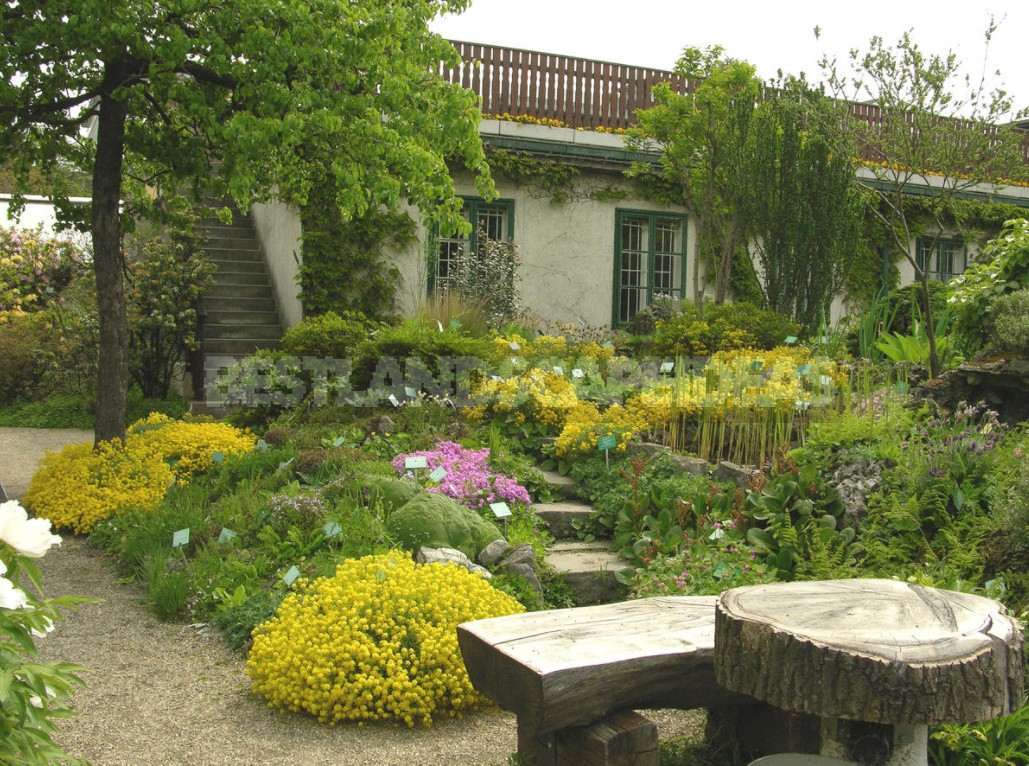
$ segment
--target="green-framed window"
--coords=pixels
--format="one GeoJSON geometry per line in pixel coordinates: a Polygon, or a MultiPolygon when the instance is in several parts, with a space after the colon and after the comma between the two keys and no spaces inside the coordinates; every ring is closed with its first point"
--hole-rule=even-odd
{"type": "Polygon", "coordinates": [[[437,246],[434,252],[434,263],[430,263],[428,288],[430,294],[445,286],[453,272],[460,255],[465,252],[473,253],[477,252],[480,239],[484,237],[495,241],[508,242],[512,241],[514,222],[514,204],[512,200],[496,200],[488,202],[478,198],[462,198],[464,203],[462,214],[472,225],[471,231],[467,236],[455,235],[451,237],[436,237],[437,246]]]}
{"type": "Polygon", "coordinates": [[[952,278],[963,273],[967,266],[967,249],[964,241],[956,239],[935,239],[931,237],[920,237],[916,244],[916,262],[919,268],[926,271],[929,279],[946,282],[952,278]]]}
{"type": "Polygon", "coordinates": [[[680,299],[685,295],[686,260],[685,255],[687,221],[684,215],[619,209],[616,213],[613,322],[616,327],[627,324],[638,311],[650,304],[655,298],[664,296],[680,299]]]}

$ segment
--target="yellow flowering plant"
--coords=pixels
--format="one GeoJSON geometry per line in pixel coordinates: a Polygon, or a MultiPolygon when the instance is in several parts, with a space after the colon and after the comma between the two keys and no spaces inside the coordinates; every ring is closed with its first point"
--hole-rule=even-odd
{"type": "Polygon", "coordinates": [[[521,612],[524,608],[513,598],[491,587],[485,579],[453,564],[415,564],[406,553],[394,552],[343,561],[332,578],[300,579],[273,618],[256,629],[246,669],[254,692],[264,697],[269,706],[284,711],[307,712],[323,722],[391,720],[413,726],[416,721],[428,726],[436,715],[456,716],[486,700],[473,689],[458,648],[456,626],[462,622],[521,612]]]}
{"type": "Polygon", "coordinates": [[[88,535],[99,521],[127,508],[154,509],[173,483],[186,484],[194,473],[212,468],[216,452],[224,456],[251,451],[256,440],[253,435],[223,423],[178,421],[161,414],[153,414],[131,425],[124,445],[117,441],[103,442],[95,447],[88,443],[69,445],[59,452],[48,452],[27,491],[23,502],[39,517],[48,519],[57,527],[88,535]]]}

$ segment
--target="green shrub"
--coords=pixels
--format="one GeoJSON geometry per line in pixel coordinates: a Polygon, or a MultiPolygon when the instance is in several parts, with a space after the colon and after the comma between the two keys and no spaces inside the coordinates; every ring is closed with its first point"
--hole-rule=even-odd
{"type": "Polygon", "coordinates": [[[785,338],[800,334],[800,324],[786,317],[744,302],[716,305],[707,303],[702,312],[691,306],[685,307],[684,313],[659,326],[655,337],[654,352],[666,356],[704,356],[720,351],[748,348],[769,350],[783,343],[785,338]]]}
{"type": "Polygon", "coordinates": [[[205,258],[191,220],[183,220],[163,234],[144,240],[130,240],[126,245],[129,276],[129,288],[126,295],[129,336],[129,373],[145,396],[159,398],[167,396],[173,380],[186,356],[197,344],[196,333],[198,317],[196,307],[201,295],[212,284],[215,266],[205,258]]]}
{"type": "Polygon", "coordinates": [[[0,404],[10,403],[19,398],[32,400],[38,392],[43,374],[44,366],[37,353],[37,349],[43,343],[46,333],[38,314],[6,314],[0,313],[0,376],[0,404]]]}
{"type": "Polygon", "coordinates": [[[997,298],[990,307],[990,313],[995,329],[990,346],[1002,352],[1019,354],[1024,356],[1029,354],[1029,289],[1023,289],[997,298]]]}
{"type": "Polygon", "coordinates": [[[361,343],[367,339],[371,333],[380,327],[380,323],[371,321],[360,311],[344,311],[341,315],[331,311],[320,315],[306,318],[295,326],[287,330],[282,338],[281,347],[284,352],[301,358],[306,357],[348,359],[352,357],[361,343]]]}
{"type": "MultiPolygon", "coordinates": [[[[419,366],[425,375],[434,376],[440,373],[438,363],[440,359],[471,359],[483,362],[490,361],[495,357],[494,344],[487,339],[468,336],[461,327],[444,327],[442,331],[438,327],[414,320],[407,320],[399,326],[383,328],[370,340],[361,345],[352,379],[355,390],[364,390],[375,381],[376,366],[382,361],[393,361],[401,365],[409,379],[417,374],[415,368],[419,366]]],[[[395,386],[400,381],[392,381],[395,386]]]]}
{"type": "Polygon", "coordinates": [[[965,350],[974,353],[988,344],[992,338],[994,329],[990,314],[990,307],[996,299],[1010,292],[1029,287],[1029,220],[1023,219],[1008,221],[999,235],[987,244],[977,262],[949,283],[950,291],[949,301],[955,316],[955,330],[965,350]]]}
{"type": "MultiPolygon", "coordinates": [[[[916,282],[889,292],[883,299],[882,311],[884,316],[893,317],[890,326],[882,329],[902,335],[913,334],[916,322],[921,323],[926,312],[921,285],[916,282]]],[[[931,280],[929,284],[930,304],[934,322],[938,322],[947,310],[948,287],[941,282],[931,280]]]]}

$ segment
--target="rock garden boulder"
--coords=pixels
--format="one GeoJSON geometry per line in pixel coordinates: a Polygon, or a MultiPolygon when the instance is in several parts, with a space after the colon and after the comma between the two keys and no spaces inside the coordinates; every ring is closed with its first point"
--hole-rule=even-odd
{"type": "Polygon", "coordinates": [[[473,560],[490,543],[502,537],[500,530],[493,524],[451,498],[437,493],[421,492],[391,514],[386,528],[403,548],[416,552],[420,547],[457,549],[473,560]]]}

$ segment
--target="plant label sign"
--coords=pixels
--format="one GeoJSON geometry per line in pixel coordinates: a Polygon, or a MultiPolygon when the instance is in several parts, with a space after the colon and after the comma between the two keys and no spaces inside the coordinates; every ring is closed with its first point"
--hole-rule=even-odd
{"type": "Polygon", "coordinates": [[[418,389],[411,387],[405,387],[404,391],[406,396],[410,399],[414,399],[418,398],[418,389]]]}
{"type": "Polygon", "coordinates": [[[283,581],[287,587],[291,586],[296,581],[300,574],[300,572],[297,566],[293,565],[283,576],[283,581]]]}
{"type": "Polygon", "coordinates": [[[256,445],[256,449],[261,452],[267,451],[269,450],[269,446],[263,439],[259,439],[256,445]]]}
{"type": "Polygon", "coordinates": [[[237,534],[237,533],[229,528],[226,527],[222,529],[217,541],[221,544],[224,544],[239,536],[237,534]]]}
{"type": "Polygon", "coordinates": [[[174,532],[173,535],[172,547],[174,548],[183,546],[188,544],[190,537],[190,528],[186,528],[174,532]]]}
{"type": "Polygon", "coordinates": [[[429,474],[429,478],[434,482],[438,484],[438,483],[442,482],[444,478],[446,478],[447,474],[446,470],[442,466],[438,467],[429,474]]]}
{"type": "Polygon", "coordinates": [[[605,451],[613,449],[617,446],[617,439],[615,435],[606,435],[598,439],[597,446],[598,451],[605,451]]]}
{"type": "Polygon", "coordinates": [[[674,368],[674,362],[663,362],[660,367],[660,372],[663,374],[669,374],[673,372],[674,368]]]}
{"type": "Polygon", "coordinates": [[[410,470],[423,469],[427,467],[427,460],[425,456],[412,456],[405,458],[405,469],[410,470]]]}
{"type": "Polygon", "coordinates": [[[798,338],[795,336],[789,336],[784,339],[784,345],[791,345],[797,343],[798,338]]]}
{"type": "Polygon", "coordinates": [[[572,371],[572,378],[580,379],[584,377],[584,371],[580,368],[573,368],[572,371]]]}
{"type": "Polygon", "coordinates": [[[323,527],[323,533],[328,538],[340,537],[342,534],[342,529],[339,523],[332,521],[327,521],[323,527]]]}
{"type": "Polygon", "coordinates": [[[218,451],[214,451],[211,456],[211,461],[216,464],[224,462],[224,453],[218,451]]]}
{"type": "Polygon", "coordinates": [[[521,347],[519,346],[521,345],[516,342],[511,342],[510,341],[509,346],[512,351],[519,351],[521,347]]]}
{"type": "Polygon", "coordinates": [[[394,408],[400,408],[400,402],[394,394],[389,394],[388,400],[394,408]]]}
{"type": "Polygon", "coordinates": [[[553,368],[553,372],[559,376],[563,376],[563,368],[560,366],[554,366],[553,368]]]}
{"type": "Polygon", "coordinates": [[[493,503],[489,506],[491,510],[498,519],[509,517],[513,514],[506,502],[498,502],[497,503],[493,503]]]}
{"type": "Polygon", "coordinates": [[[798,366],[796,371],[798,376],[805,376],[809,374],[811,370],[811,364],[804,364],[799,366],[798,366]]]}

